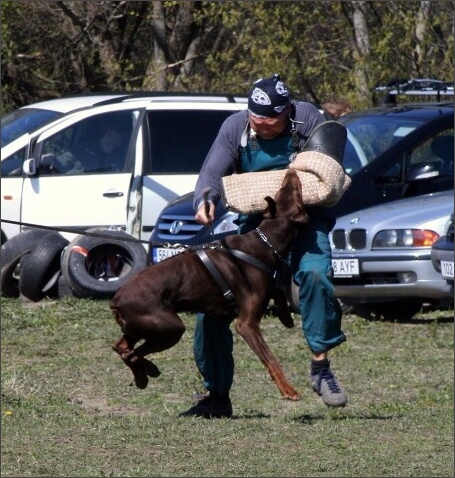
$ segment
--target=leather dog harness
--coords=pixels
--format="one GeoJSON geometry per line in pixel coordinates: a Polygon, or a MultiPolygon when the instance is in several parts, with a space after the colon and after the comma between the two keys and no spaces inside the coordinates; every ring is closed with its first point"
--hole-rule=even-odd
{"type": "MultiPolygon", "coordinates": [[[[277,269],[273,269],[262,261],[240,250],[229,248],[220,241],[217,241],[208,245],[205,245],[201,248],[195,250],[195,251],[222,291],[223,295],[233,308],[235,312],[239,312],[237,310],[235,297],[232,291],[215,266],[205,251],[206,248],[219,249],[223,250],[232,255],[256,267],[275,279],[277,274],[277,269]]],[[[284,260],[270,243],[262,232],[257,227],[256,230],[262,240],[270,247],[280,260],[284,262],[284,260]]]]}

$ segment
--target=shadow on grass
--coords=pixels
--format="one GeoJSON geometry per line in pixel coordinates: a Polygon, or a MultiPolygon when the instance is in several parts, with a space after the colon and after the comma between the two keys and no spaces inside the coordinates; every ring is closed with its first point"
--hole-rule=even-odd
{"type": "Polygon", "coordinates": [[[430,318],[424,317],[415,317],[408,319],[401,319],[382,317],[363,317],[363,319],[372,322],[396,323],[406,325],[418,325],[441,324],[446,324],[454,322],[454,316],[430,318]]]}
{"type": "Polygon", "coordinates": [[[293,418],[293,421],[305,424],[313,425],[322,420],[330,419],[336,421],[342,421],[354,419],[355,420],[390,420],[398,418],[402,415],[395,414],[383,415],[377,413],[367,414],[354,414],[356,415],[348,414],[349,415],[337,413],[336,415],[308,415],[310,414],[299,415],[293,418]]]}
{"type": "MultiPolygon", "coordinates": [[[[342,421],[349,420],[390,420],[399,418],[403,416],[402,414],[381,414],[377,412],[369,413],[358,413],[354,414],[350,413],[346,414],[339,410],[329,410],[327,414],[306,414],[298,415],[292,418],[293,421],[303,424],[312,425],[324,420],[342,421]]],[[[236,414],[231,417],[232,420],[247,419],[270,419],[272,414],[269,414],[257,411],[248,411],[240,414],[236,414]]]]}
{"type": "Polygon", "coordinates": [[[452,316],[433,318],[422,318],[416,317],[401,323],[418,324],[424,324],[439,323],[443,324],[452,323],[454,322],[454,317],[452,314],[452,316]]]}

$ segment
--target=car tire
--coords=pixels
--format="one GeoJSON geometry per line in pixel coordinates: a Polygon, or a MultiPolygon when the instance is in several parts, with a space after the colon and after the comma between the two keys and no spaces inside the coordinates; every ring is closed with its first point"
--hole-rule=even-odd
{"type": "Polygon", "coordinates": [[[407,322],[422,309],[422,302],[397,300],[396,301],[381,303],[352,304],[353,311],[352,313],[361,317],[367,320],[383,320],[393,322],[407,322]]]}
{"type": "Polygon", "coordinates": [[[67,297],[77,297],[76,293],[74,292],[66,278],[61,272],[60,274],[57,281],[57,295],[59,299],[61,299],[67,297]]]}
{"type": "Polygon", "coordinates": [[[19,292],[30,301],[37,302],[47,296],[54,298],[58,297],[57,290],[57,283],[61,267],[61,258],[63,250],[70,242],[57,232],[46,235],[21,261],[21,268],[19,280],[19,292]]]}
{"type": "Polygon", "coordinates": [[[290,284],[288,292],[288,301],[291,312],[298,314],[300,314],[300,308],[299,291],[299,287],[294,281],[290,275],[290,284]]]}
{"type": "Polygon", "coordinates": [[[108,299],[113,297],[117,289],[149,264],[148,255],[143,245],[139,242],[131,242],[132,236],[122,231],[112,231],[101,228],[91,228],[87,232],[101,233],[103,237],[95,237],[88,235],[79,235],[67,246],[62,259],[62,273],[73,291],[74,295],[81,298],[108,299]]]}
{"type": "Polygon", "coordinates": [[[20,263],[22,257],[30,252],[46,235],[50,234],[49,230],[34,228],[22,232],[12,237],[1,246],[1,294],[5,297],[14,297],[16,298],[20,296],[19,285],[20,263]]]}

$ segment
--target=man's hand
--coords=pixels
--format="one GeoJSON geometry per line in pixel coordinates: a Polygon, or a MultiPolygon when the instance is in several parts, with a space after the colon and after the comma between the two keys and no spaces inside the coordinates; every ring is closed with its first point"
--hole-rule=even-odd
{"type": "Polygon", "coordinates": [[[215,205],[211,202],[203,202],[200,206],[195,216],[196,221],[200,224],[207,226],[213,223],[215,216],[215,205]]]}

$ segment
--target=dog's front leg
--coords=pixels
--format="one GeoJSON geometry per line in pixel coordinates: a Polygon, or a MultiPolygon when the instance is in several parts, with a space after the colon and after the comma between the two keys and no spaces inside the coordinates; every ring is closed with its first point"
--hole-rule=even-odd
{"type": "Polygon", "coordinates": [[[265,366],[271,377],[275,382],[282,396],[287,399],[294,400],[299,400],[299,394],[293,387],[286,378],[280,364],[269,348],[261,332],[259,325],[259,321],[249,318],[243,318],[239,316],[235,325],[236,330],[243,338],[265,366]]]}
{"type": "Polygon", "coordinates": [[[271,297],[273,300],[277,309],[277,315],[280,321],[285,327],[290,328],[294,328],[294,321],[290,311],[287,297],[284,291],[280,289],[276,288],[272,290],[271,297]]]}

